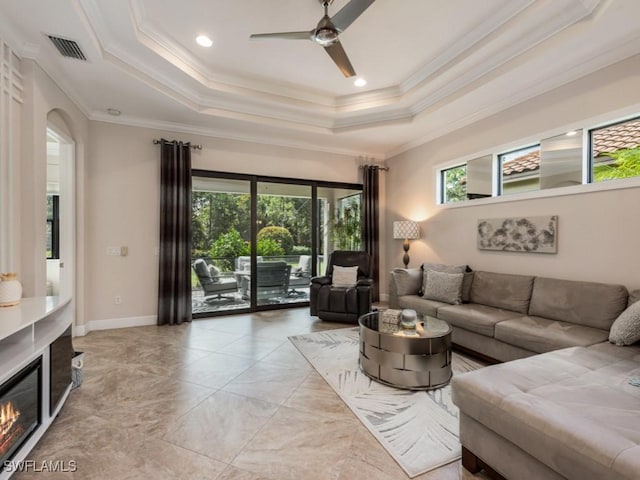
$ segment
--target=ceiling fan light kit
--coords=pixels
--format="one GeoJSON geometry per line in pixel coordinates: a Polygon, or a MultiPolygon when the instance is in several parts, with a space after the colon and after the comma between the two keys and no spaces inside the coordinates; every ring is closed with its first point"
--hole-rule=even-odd
{"type": "Polygon", "coordinates": [[[352,0],[331,18],[328,14],[328,8],[334,0],[319,0],[324,9],[324,15],[313,30],[309,31],[286,32],[259,34],[251,34],[250,39],[286,39],[293,40],[308,39],[322,46],[347,79],[357,75],[351,63],[339,40],[339,35],[359,17],[375,0],[352,0]]]}

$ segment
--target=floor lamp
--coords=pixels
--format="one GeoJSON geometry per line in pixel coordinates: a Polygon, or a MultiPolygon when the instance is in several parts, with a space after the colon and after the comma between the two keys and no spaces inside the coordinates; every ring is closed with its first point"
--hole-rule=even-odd
{"type": "Polygon", "coordinates": [[[409,257],[408,252],[410,247],[409,240],[418,239],[420,232],[418,222],[404,220],[406,221],[395,221],[393,224],[393,239],[403,239],[404,241],[403,245],[404,253],[403,259],[404,267],[407,268],[409,263],[409,257]]]}

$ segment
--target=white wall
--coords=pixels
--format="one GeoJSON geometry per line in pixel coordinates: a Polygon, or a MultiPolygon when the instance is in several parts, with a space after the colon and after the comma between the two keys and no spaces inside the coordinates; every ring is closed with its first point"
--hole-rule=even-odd
{"type": "MultiPolygon", "coordinates": [[[[25,100],[22,111],[21,132],[20,187],[19,222],[16,226],[20,241],[18,254],[20,261],[19,270],[23,287],[23,296],[41,296],[46,294],[46,267],[45,242],[46,220],[46,179],[47,165],[46,134],[48,114],[55,110],[66,125],[76,145],[76,269],[76,293],[75,297],[76,325],[84,323],[83,285],[84,281],[82,268],[84,251],[83,234],[83,176],[85,147],[88,142],[88,119],[66,95],[36,63],[30,60],[22,60],[22,67],[25,89],[25,100]]],[[[74,269],[73,262],[69,261],[66,266],[74,269]]]]}
{"type": "MultiPolygon", "coordinates": [[[[561,278],[620,283],[632,288],[640,288],[638,239],[640,235],[640,222],[636,207],[640,204],[640,187],[456,208],[439,207],[435,201],[435,166],[506,145],[521,146],[543,133],[559,129],[556,134],[581,126],[582,121],[599,117],[604,119],[623,111],[640,113],[640,56],[636,56],[426,144],[403,153],[388,161],[391,170],[387,175],[387,228],[395,219],[408,218],[420,221],[424,238],[411,244],[411,266],[417,266],[425,260],[460,264],[467,263],[475,270],[542,275],[561,278]],[[476,219],[529,215],[558,214],[558,253],[554,255],[479,251],[476,246],[476,219]]],[[[402,266],[402,242],[392,240],[388,229],[387,262],[390,268],[402,266]]]]}
{"type": "Polygon", "coordinates": [[[357,161],[351,157],[257,144],[98,122],[90,122],[90,142],[86,180],[86,208],[87,212],[86,237],[86,319],[98,326],[102,320],[125,319],[130,323],[144,323],[157,313],[157,296],[158,260],[156,249],[158,245],[160,152],[159,147],[151,142],[156,138],[177,139],[203,145],[203,149],[193,151],[191,168],[251,174],[353,183],[361,182],[357,161]],[[110,246],[128,246],[129,255],[124,257],[106,256],[106,248],[110,246]],[[122,297],[122,304],[115,304],[115,295],[122,297]]]}

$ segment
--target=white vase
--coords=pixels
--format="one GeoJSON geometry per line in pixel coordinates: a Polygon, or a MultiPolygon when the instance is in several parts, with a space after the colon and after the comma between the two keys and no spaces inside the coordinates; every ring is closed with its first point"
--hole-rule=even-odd
{"type": "Polygon", "coordinates": [[[7,307],[19,304],[22,296],[22,286],[17,279],[17,273],[0,273],[0,307],[7,307]]]}

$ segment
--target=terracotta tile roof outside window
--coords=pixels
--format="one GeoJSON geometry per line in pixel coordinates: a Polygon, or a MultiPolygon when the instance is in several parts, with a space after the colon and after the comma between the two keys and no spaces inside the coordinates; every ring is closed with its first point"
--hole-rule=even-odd
{"type": "MultiPolygon", "coordinates": [[[[611,152],[627,148],[634,148],[640,146],[640,119],[596,130],[592,132],[593,152],[595,158],[604,153],[611,152]]],[[[503,164],[503,175],[507,176],[530,171],[535,171],[539,170],[540,164],[540,152],[538,150],[526,154],[522,156],[509,161],[503,164]]]]}
{"type": "Polygon", "coordinates": [[[593,131],[592,137],[593,141],[593,153],[595,157],[607,152],[613,152],[621,149],[638,147],[640,144],[640,119],[608,127],[593,131]]]}
{"type": "Polygon", "coordinates": [[[503,176],[519,173],[526,171],[534,171],[539,169],[540,151],[536,150],[525,155],[514,159],[503,164],[503,176]]]}

